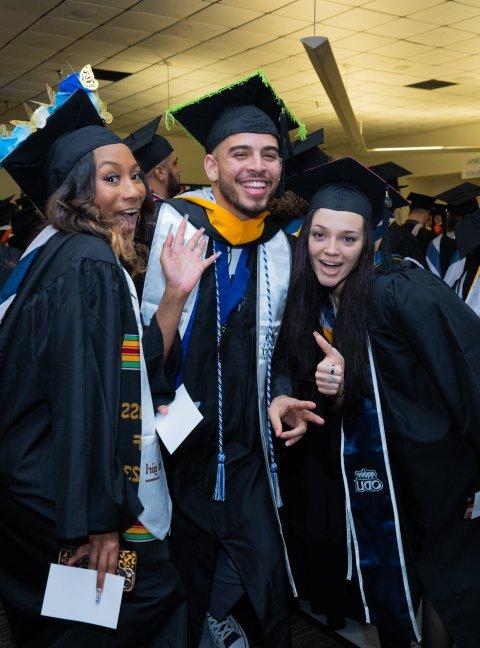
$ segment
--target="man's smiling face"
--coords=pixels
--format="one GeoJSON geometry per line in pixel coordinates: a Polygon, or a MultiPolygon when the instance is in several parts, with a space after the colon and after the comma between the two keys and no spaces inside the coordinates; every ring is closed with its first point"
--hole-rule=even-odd
{"type": "Polygon", "coordinates": [[[211,154],[206,155],[205,164],[207,174],[210,178],[217,202],[238,217],[243,219],[256,216],[264,211],[270,198],[274,195],[279,183],[282,165],[277,138],[273,135],[267,134],[245,133],[238,133],[229,136],[217,145],[211,154]]]}

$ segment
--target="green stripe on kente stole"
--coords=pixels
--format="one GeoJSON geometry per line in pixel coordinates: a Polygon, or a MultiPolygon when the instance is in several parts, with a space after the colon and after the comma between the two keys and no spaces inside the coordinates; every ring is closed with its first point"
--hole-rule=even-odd
{"type": "Polygon", "coordinates": [[[122,369],[135,370],[140,370],[140,340],[138,335],[126,334],[125,333],[121,351],[122,359],[122,369]]]}

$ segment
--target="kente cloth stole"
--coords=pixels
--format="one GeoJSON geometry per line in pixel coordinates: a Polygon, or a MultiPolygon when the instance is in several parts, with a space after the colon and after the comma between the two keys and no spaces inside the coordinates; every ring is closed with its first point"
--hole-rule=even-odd
{"type": "MultiPolygon", "coordinates": [[[[368,339],[369,371],[374,400],[365,399],[363,411],[350,419],[342,421],[341,440],[341,464],[346,501],[348,568],[347,577],[350,581],[355,571],[358,579],[366,622],[388,628],[404,638],[419,641],[420,637],[413,608],[407,572],[397,505],[387,445],[376,371],[371,345],[368,339]]],[[[325,337],[331,343],[335,311],[331,302],[321,315],[320,322],[325,337]]]]}
{"type": "Polygon", "coordinates": [[[126,309],[125,331],[121,351],[120,409],[119,416],[119,454],[122,460],[126,477],[136,489],[144,510],[135,524],[123,533],[124,538],[132,542],[144,542],[157,538],[162,540],[169,531],[171,518],[171,505],[159,443],[155,428],[154,410],[141,342],[142,331],[137,294],[133,282],[126,271],[122,267],[127,285],[125,289],[133,307],[126,309]]]}

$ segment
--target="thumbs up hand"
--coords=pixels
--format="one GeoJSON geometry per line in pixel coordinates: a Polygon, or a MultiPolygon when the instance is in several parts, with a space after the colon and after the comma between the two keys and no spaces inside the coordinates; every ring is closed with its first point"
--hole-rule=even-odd
{"type": "Polygon", "coordinates": [[[317,388],[320,393],[330,396],[338,396],[343,391],[344,377],[344,358],[325,338],[315,331],[314,336],[318,345],[325,354],[325,358],[317,365],[315,377],[317,388]]]}

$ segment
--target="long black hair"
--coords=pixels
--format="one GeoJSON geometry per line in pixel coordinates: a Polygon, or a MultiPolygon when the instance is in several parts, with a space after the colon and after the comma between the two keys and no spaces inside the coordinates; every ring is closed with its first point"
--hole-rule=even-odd
{"type": "MultiPolygon", "coordinates": [[[[112,247],[119,258],[126,265],[132,277],[145,271],[148,249],[143,245],[127,241],[117,226],[114,220],[101,213],[95,204],[96,176],[96,168],[93,151],[83,156],[70,171],[62,184],[50,197],[47,203],[45,212],[47,221],[59,230],[71,233],[79,232],[93,234],[107,241],[112,247]]],[[[140,209],[139,223],[146,220],[153,212],[152,194],[142,173],[141,179],[146,189],[146,197],[140,209]]]]}
{"type": "MultiPolygon", "coordinates": [[[[369,221],[364,218],[364,244],[357,263],[346,279],[342,290],[340,303],[333,326],[333,345],[343,355],[345,362],[345,397],[343,403],[343,416],[351,416],[359,411],[365,398],[371,397],[371,388],[368,370],[368,355],[366,329],[366,318],[372,296],[374,276],[374,251],[372,227],[369,221]]],[[[313,270],[308,251],[311,224],[315,210],[308,212],[303,224],[296,247],[291,280],[287,298],[282,328],[288,350],[288,364],[293,377],[300,383],[314,383],[314,376],[317,364],[323,359],[323,354],[313,338],[313,331],[321,329],[319,320],[323,309],[329,305],[330,296],[329,290],[320,284],[313,270]]]]}

